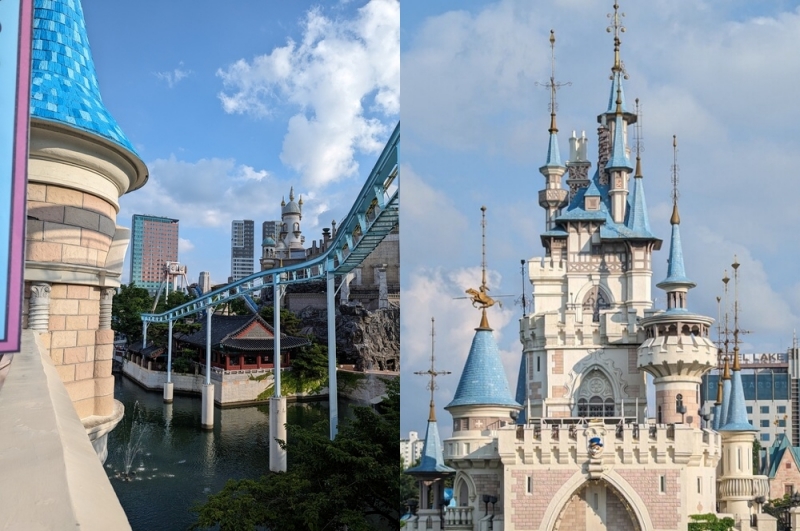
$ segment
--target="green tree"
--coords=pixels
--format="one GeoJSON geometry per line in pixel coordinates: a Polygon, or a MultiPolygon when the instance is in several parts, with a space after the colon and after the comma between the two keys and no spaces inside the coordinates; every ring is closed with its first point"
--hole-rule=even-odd
{"type": "Polygon", "coordinates": [[[317,380],[327,377],[328,365],[328,350],[326,346],[315,343],[312,344],[302,348],[292,357],[292,371],[295,372],[300,379],[317,380]]]}
{"type": "Polygon", "coordinates": [[[142,340],[142,328],[141,313],[151,312],[153,300],[146,289],[136,286],[132,283],[121,286],[119,291],[112,300],[112,329],[127,336],[129,343],[142,340]]]}
{"type": "MultiPolygon", "coordinates": [[[[293,336],[299,336],[301,333],[302,322],[292,311],[285,309],[281,309],[280,312],[281,328],[281,332],[293,336]]],[[[266,305],[261,307],[259,314],[271,327],[273,323],[274,307],[270,305],[266,305]]]]}
{"type": "Polygon", "coordinates": [[[324,422],[312,429],[288,425],[288,472],[272,473],[257,480],[230,480],[221,492],[210,496],[205,504],[195,507],[199,517],[194,529],[218,526],[221,531],[252,529],[260,527],[290,531],[315,531],[339,529],[346,525],[350,531],[364,531],[378,529],[398,529],[402,506],[400,494],[402,476],[397,458],[399,453],[399,383],[397,379],[387,382],[387,396],[376,408],[360,407],[354,409],[354,418],[341,423],[339,433],[333,442],[329,440],[324,422]]]}
{"type": "Polygon", "coordinates": [[[761,445],[757,437],[753,442],[752,458],[753,462],[753,474],[760,474],[760,464],[761,460],[760,457],[761,445]]]}

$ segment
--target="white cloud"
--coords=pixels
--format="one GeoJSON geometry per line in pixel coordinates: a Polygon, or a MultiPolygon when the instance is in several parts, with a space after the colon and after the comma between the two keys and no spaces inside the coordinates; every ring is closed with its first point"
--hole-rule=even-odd
{"type": "MultiPolygon", "coordinates": [[[[160,215],[180,219],[182,227],[228,228],[231,219],[251,219],[256,220],[279,219],[281,195],[287,195],[293,183],[280,181],[267,171],[240,164],[231,159],[201,159],[195,162],[179,160],[174,155],[167,159],[159,159],[149,162],[150,178],[148,184],[134,194],[126,195],[120,199],[122,210],[120,215],[123,219],[133,213],[160,215]]],[[[304,196],[305,206],[311,211],[318,211],[320,202],[304,196]]],[[[316,220],[309,220],[308,227],[313,227],[316,220]]],[[[295,192],[298,196],[302,191],[295,187],[295,192]]]]}
{"type": "Polygon", "coordinates": [[[286,45],[248,61],[241,59],[225,69],[218,69],[225,90],[219,95],[224,110],[229,113],[249,114],[256,117],[269,116],[275,107],[289,104],[300,109],[289,121],[281,155],[282,162],[302,174],[305,183],[312,188],[318,188],[357,173],[356,153],[378,153],[383,146],[383,140],[390,128],[382,119],[394,118],[399,113],[400,67],[399,40],[399,3],[395,0],[372,0],[360,9],[352,20],[327,18],[320,8],[310,10],[305,18],[302,38],[298,43],[290,39],[286,45]]]}
{"type": "Polygon", "coordinates": [[[195,245],[189,239],[179,238],[178,244],[178,248],[179,252],[188,252],[194,249],[195,245]]]}
{"type": "Polygon", "coordinates": [[[153,73],[157,78],[166,82],[169,88],[173,88],[175,86],[181,81],[193,73],[191,70],[185,69],[183,68],[184,64],[182,60],[178,67],[171,71],[155,72],[153,73]]]}

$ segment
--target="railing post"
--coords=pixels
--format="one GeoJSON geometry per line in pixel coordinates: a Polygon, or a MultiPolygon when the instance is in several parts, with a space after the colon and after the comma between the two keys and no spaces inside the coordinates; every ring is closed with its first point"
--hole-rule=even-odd
{"type": "Polygon", "coordinates": [[[164,386],[163,393],[163,398],[165,403],[171,403],[173,400],[173,384],[171,380],[172,346],[173,342],[173,320],[168,320],[168,340],[167,355],[168,353],[167,362],[167,380],[164,386]]]}

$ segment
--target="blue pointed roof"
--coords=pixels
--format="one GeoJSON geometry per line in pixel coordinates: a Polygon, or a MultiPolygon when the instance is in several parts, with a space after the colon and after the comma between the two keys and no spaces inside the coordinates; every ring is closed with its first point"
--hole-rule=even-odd
{"type": "Polygon", "coordinates": [[[664,280],[657,284],[657,287],[668,291],[671,287],[678,286],[684,287],[691,289],[697,285],[686,276],[683,257],[679,225],[679,219],[677,215],[677,203],[674,207],[672,221],[672,231],[670,245],[670,250],[667,276],[664,280]]]}
{"type": "Polygon", "coordinates": [[[405,470],[405,474],[427,476],[444,475],[455,474],[455,470],[445,465],[443,457],[442,444],[439,434],[436,419],[429,419],[427,426],[425,439],[419,465],[405,470]]]}
{"type": "Polygon", "coordinates": [[[612,143],[612,148],[611,155],[606,165],[606,169],[625,169],[629,172],[633,170],[628,156],[625,149],[624,134],[623,136],[624,126],[623,117],[621,113],[617,113],[615,119],[614,137],[612,143]]]}
{"type": "Polygon", "coordinates": [[[720,429],[720,431],[757,431],[750,422],[747,415],[745,398],[741,374],[741,370],[732,370],[729,401],[724,425],[720,429]]]}
{"type": "Polygon", "coordinates": [[[132,145],[102,102],[91,52],[88,41],[82,8],[79,0],[35,0],[34,10],[32,54],[32,75],[30,109],[31,118],[60,123],[102,137],[138,156],[132,145]]]}
{"type": "Polygon", "coordinates": [[[721,413],[721,404],[715,404],[712,409],[713,412],[712,429],[718,432],[720,425],[719,425],[721,413]]]}
{"type": "Polygon", "coordinates": [[[625,222],[625,226],[632,231],[641,234],[648,234],[652,236],[647,210],[644,192],[643,179],[641,174],[638,171],[634,179],[632,196],[628,202],[628,207],[626,213],[627,218],[625,222]]]}
{"type": "Polygon", "coordinates": [[[622,81],[622,71],[616,71],[612,77],[612,82],[608,106],[605,114],[615,114],[617,109],[616,105],[617,93],[619,92],[622,113],[629,114],[626,105],[626,103],[622,81]]]}
{"type": "Polygon", "coordinates": [[[543,168],[551,167],[564,168],[560,156],[556,132],[552,131],[550,134],[548,148],[547,159],[545,164],[543,168]]]}
{"type": "Polygon", "coordinates": [[[501,360],[498,348],[491,329],[487,328],[477,328],[474,336],[468,357],[453,399],[444,409],[460,406],[481,405],[492,405],[505,406],[518,409],[522,406],[512,398],[509,386],[501,360]]]}
{"type": "Polygon", "coordinates": [[[718,422],[717,431],[718,431],[726,424],[728,413],[728,407],[730,402],[731,386],[731,379],[722,379],[723,391],[723,396],[721,405],[720,410],[720,417],[718,422]]]}
{"type": "MultiPolygon", "coordinates": [[[[527,369],[527,355],[523,352],[521,356],[520,367],[518,375],[515,398],[517,403],[524,405],[526,401],[526,391],[527,369]]],[[[516,424],[523,425],[527,423],[526,414],[526,410],[525,407],[519,412],[517,419],[516,424]]]]}

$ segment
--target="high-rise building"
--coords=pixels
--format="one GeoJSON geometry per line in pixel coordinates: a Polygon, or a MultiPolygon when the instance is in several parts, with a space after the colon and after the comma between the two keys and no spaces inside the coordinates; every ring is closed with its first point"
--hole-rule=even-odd
{"type": "Polygon", "coordinates": [[[151,294],[155,294],[164,278],[164,271],[166,262],[178,262],[178,241],[179,221],[175,219],[146,215],[134,214],[132,223],[131,268],[130,280],[137,286],[147,289],[151,294]]]}
{"type": "Polygon", "coordinates": [[[210,272],[206,271],[202,271],[199,275],[199,280],[198,284],[203,293],[207,293],[211,288],[211,283],[210,272]]]}
{"type": "Polygon", "coordinates": [[[269,237],[276,241],[280,238],[279,237],[281,226],[281,220],[272,220],[270,221],[264,221],[262,224],[262,241],[269,237]]]}
{"type": "Polygon", "coordinates": [[[254,270],[254,222],[251,220],[232,220],[231,241],[231,281],[235,281],[253,274],[254,270]]]}

